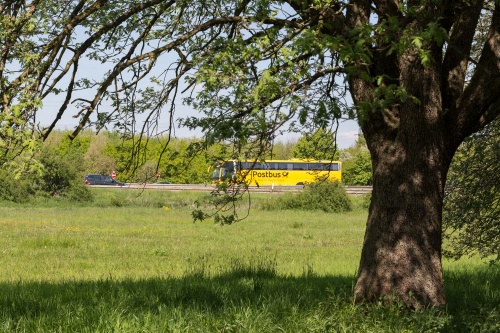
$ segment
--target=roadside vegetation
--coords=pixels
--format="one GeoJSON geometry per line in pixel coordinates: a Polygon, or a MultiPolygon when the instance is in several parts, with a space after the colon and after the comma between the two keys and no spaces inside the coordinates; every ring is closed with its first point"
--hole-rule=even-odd
{"type": "Polygon", "coordinates": [[[336,213],[351,211],[352,209],[352,204],[345,190],[339,182],[334,182],[327,181],[315,183],[306,186],[302,192],[296,194],[294,193],[287,193],[268,201],[263,207],[264,208],[270,210],[292,210],[292,209],[309,211],[320,210],[325,212],[336,213]]]}
{"type": "Polygon", "coordinates": [[[485,265],[475,258],[444,262],[448,304],[446,309],[405,310],[397,306],[387,307],[381,304],[357,305],[352,304],[352,292],[366,221],[366,198],[349,196],[352,210],[340,213],[327,213],[320,210],[286,209],[277,211],[264,209],[269,203],[282,198],[282,194],[251,194],[252,212],[248,218],[232,226],[222,226],[210,222],[192,223],[190,215],[196,201],[205,197],[207,193],[127,190],[92,188],[93,202],[75,203],[65,198],[51,198],[29,203],[0,202],[2,246],[0,276],[0,332],[202,332],[496,332],[500,327],[500,271],[498,267],[485,265]]]}
{"type": "MultiPolygon", "coordinates": [[[[210,182],[211,168],[218,161],[228,158],[231,148],[219,143],[209,149],[200,149],[198,140],[194,138],[181,139],[160,137],[141,143],[138,148],[137,138],[124,139],[114,132],[103,131],[98,133],[87,130],[71,141],[68,137],[70,131],[54,131],[51,136],[43,145],[36,157],[37,163],[27,165],[30,169],[20,170],[5,164],[0,170],[0,199],[16,202],[26,202],[43,197],[64,197],[81,202],[93,200],[91,194],[83,185],[83,174],[95,173],[110,175],[115,170],[119,182],[151,183],[161,180],[179,184],[201,184],[210,182]],[[141,153],[131,155],[131,151],[137,150],[141,153]]],[[[320,144],[324,149],[334,138],[331,132],[327,141],[321,131],[316,136],[310,137],[305,135],[296,141],[276,142],[272,153],[266,158],[283,159],[298,158],[331,159],[331,156],[315,154],[315,150],[320,144]],[[313,140],[321,139],[319,143],[313,140]]],[[[369,161],[369,156],[361,154],[367,147],[361,138],[354,146],[338,152],[334,158],[342,157],[342,161],[347,161],[343,173],[346,185],[366,185],[371,177],[371,170],[362,167],[369,161]]]]}

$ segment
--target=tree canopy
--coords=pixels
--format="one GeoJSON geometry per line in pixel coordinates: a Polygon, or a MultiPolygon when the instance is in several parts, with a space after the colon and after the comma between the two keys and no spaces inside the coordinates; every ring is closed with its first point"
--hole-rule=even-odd
{"type": "MultiPolygon", "coordinates": [[[[445,304],[441,262],[442,209],[446,176],[454,153],[464,139],[497,118],[500,113],[500,6],[499,1],[421,1],[239,0],[166,1],[68,0],[11,0],[0,3],[0,127],[0,164],[16,162],[22,166],[36,148],[38,140],[47,138],[63,114],[72,113],[80,122],[69,137],[73,138],[86,126],[114,126],[128,136],[140,133],[146,141],[158,132],[161,120],[169,122],[172,135],[179,99],[201,115],[182,114],[182,125],[203,130],[206,146],[221,141],[234,143],[233,156],[239,156],[242,150],[256,158],[263,157],[277,135],[287,129],[302,131],[328,127],[344,118],[356,118],[363,132],[372,161],[374,187],[355,292],[356,300],[401,299],[410,306],[432,306],[445,304]],[[54,93],[62,97],[57,114],[46,128],[39,128],[43,102],[54,93]]],[[[142,143],[139,139],[129,151],[139,157],[142,143]]]]}
{"type": "MultiPolygon", "coordinates": [[[[231,139],[245,143],[255,142],[265,147],[288,123],[294,131],[305,127],[327,125],[344,117],[368,120],[367,110],[405,102],[417,98],[397,82],[397,70],[383,61],[398,57],[408,50],[413,50],[418,62],[429,66],[438,56],[427,46],[429,42],[447,50],[444,70],[459,76],[444,81],[450,96],[443,100],[444,109],[449,109],[454,96],[460,93],[467,75],[478,63],[482,44],[472,44],[476,26],[481,22],[484,39],[492,21],[478,19],[494,12],[494,1],[459,2],[436,4],[382,1],[370,6],[371,2],[315,1],[160,1],[122,1],[106,0],[90,1],[10,0],[0,6],[1,19],[0,90],[2,94],[2,157],[7,151],[33,149],[34,132],[43,138],[47,137],[64,114],[70,114],[80,120],[71,137],[75,136],[86,126],[115,126],[130,135],[136,132],[152,135],[158,128],[158,121],[170,122],[170,130],[174,129],[173,116],[182,97],[189,106],[204,111],[205,117],[184,116],[183,125],[204,130],[208,142],[231,139]],[[348,79],[371,84],[371,99],[364,101],[355,95],[356,109],[345,99],[348,79]],[[39,120],[45,117],[42,103],[54,94],[61,102],[51,124],[45,128],[39,128],[39,120]],[[477,58],[469,58],[472,46],[477,58]],[[378,72],[370,71],[370,66],[380,68],[378,72]],[[97,73],[89,72],[89,68],[98,68],[97,73]],[[421,27],[411,25],[421,21],[421,27]]],[[[491,60],[483,59],[476,80],[497,70],[492,49],[491,60]]],[[[489,110],[479,123],[484,124],[496,116],[495,110],[489,110]]],[[[397,115],[388,113],[386,121],[390,125],[397,115]]],[[[477,94],[471,83],[468,94],[477,94]]],[[[459,135],[463,137],[471,133],[472,128],[459,135]]],[[[469,123],[461,118],[460,124],[469,123]]]]}
{"type": "Polygon", "coordinates": [[[448,192],[445,202],[444,219],[446,230],[446,234],[450,242],[448,254],[456,259],[466,255],[478,254],[494,263],[500,259],[500,139],[500,121],[496,120],[482,131],[469,138],[460,148],[455,157],[448,180],[448,192]]]}
{"type": "Polygon", "coordinates": [[[293,149],[293,157],[305,159],[328,160],[334,160],[338,158],[338,153],[336,145],[335,134],[330,130],[326,130],[321,128],[311,133],[306,133],[299,138],[293,149]]]}

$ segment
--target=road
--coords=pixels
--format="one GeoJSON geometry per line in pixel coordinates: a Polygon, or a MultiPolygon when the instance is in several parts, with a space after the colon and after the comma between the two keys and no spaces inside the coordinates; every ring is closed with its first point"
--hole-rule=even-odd
{"type": "MultiPolygon", "coordinates": [[[[205,191],[207,192],[212,191],[216,188],[212,185],[194,184],[136,184],[132,183],[124,186],[113,186],[113,188],[122,189],[141,189],[148,190],[152,189],[156,190],[179,191],[205,191]]],[[[250,186],[249,191],[253,193],[266,193],[289,192],[299,192],[303,190],[303,186],[250,186]]],[[[346,192],[351,195],[363,195],[371,193],[373,187],[369,186],[345,186],[346,192]]],[[[106,186],[92,185],[92,187],[103,187],[110,188],[110,186],[106,186]]]]}

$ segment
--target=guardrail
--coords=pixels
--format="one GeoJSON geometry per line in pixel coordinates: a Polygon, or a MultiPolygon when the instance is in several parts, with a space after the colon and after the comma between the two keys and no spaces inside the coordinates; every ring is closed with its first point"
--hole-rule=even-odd
{"type": "MultiPolygon", "coordinates": [[[[133,183],[122,186],[90,185],[93,187],[113,188],[120,189],[136,189],[149,190],[151,189],[173,191],[205,191],[207,192],[212,191],[216,188],[212,185],[194,184],[144,184],[133,183]]],[[[249,191],[253,193],[268,193],[291,192],[299,192],[303,190],[303,186],[249,186],[249,191]]],[[[351,195],[365,195],[371,193],[372,189],[372,186],[345,186],[346,192],[351,195]]]]}
{"type": "Polygon", "coordinates": [[[371,194],[372,190],[372,186],[344,186],[345,189],[348,194],[355,195],[364,195],[371,194]]]}

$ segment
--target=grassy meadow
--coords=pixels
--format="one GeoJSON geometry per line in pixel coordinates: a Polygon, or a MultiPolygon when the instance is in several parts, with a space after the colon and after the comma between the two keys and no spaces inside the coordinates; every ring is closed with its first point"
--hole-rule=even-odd
{"type": "Polygon", "coordinates": [[[353,198],[355,209],[350,213],[335,214],[320,212],[261,210],[259,206],[269,200],[270,195],[252,195],[252,207],[249,217],[231,226],[216,225],[209,221],[193,223],[191,215],[196,200],[207,194],[189,192],[140,191],[115,189],[93,189],[95,197],[94,203],[78,204],[54,200],[23,205],[0,203],[0,332],[493,332],[500,331],[500,268],[486,265],[475,258],[444,262],[448,308],[419,311],[400,310],[397,306],[390,308],[379,305],[352,305],[351,296],[362,243],[367,212],[361,208],[362,198],[353,198]]]}

